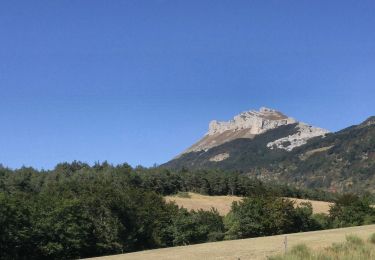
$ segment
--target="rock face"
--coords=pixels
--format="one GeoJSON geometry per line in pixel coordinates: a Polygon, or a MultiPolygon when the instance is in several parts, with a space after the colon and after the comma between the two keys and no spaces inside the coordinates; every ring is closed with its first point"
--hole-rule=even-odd
{"type": "Polygon", "coordinates": [[[311,138],[319,136],[323,136],[328,133],[330,132],[328,130],[307,125],[303,123],[298,123],[297,127],[299,131],[295,134],[282,138],[276,140],[267,144],[267,147],[271,149],[279,148],[282,149],[289,151],[293,150],[294,148],[302,145],[307,143],[307,140],[311,139],[311,138]]]}
{"type": "Polygon", "coordinates": [[[270,129],[273,129],[279,126],[293,123],[297,122],[292,118],[290,118],[279,112],[273,109],[262,107],[259,111],[253,110],[243,112],[233,118],[233,120],[221,122],[215,120],[211,121],[209,125],[209,129],[207,135],[213,135],[220,134],[226,131],[237,131],[247,129],[249,134],[256,135],[264,132],[270,129]]]}
{"type": "Polygon", "coordinates": [[[364,122],[359,125],[358,127],[364,127],[372,125],[375,125],[375,116],[370,116],[372,117],[367,118],[364,122]]]}
{"type": "Polygon", "coordinates": [[[275,140],[267,145],[270,149],[279,148],[289,151],[296,147],[306,143],[308,139],[328,133],[328,131],[320,128],[313,127],[303,123],[300,123],[294,119],[285,115],[282,113],[273,109],[262,107],[258,110],[260,111],[254,110],[247,111],[239,114],[229,121],[218,121],[214,120],[209,123],[209,129],[205,136],[199,141],[182,153],[196,152],[204,150],[205,151],[219,145],[240,138],[247,138],[251,139],[255,136],[263,133],[269,130],[277,128],[281,126],[298,123],[298,133],[281,139],[275,140]]]}
{"type": "Polygon", "coordinates": [[[229,156],[229,153],[220,153],[222,154],[218,154],[210,158],[209,161],[213,162],[217,162],[225,160],[225,159],[229,158],[230,154],[229,156]]]}

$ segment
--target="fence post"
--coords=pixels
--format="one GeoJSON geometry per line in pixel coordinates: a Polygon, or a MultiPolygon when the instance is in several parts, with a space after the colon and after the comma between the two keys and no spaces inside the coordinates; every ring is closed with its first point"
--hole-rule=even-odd
{"type": "Polygon", "coordinates": [[[287,236],[285,236],[284,241],[284,251],[285,255],[287,252],[288,241],[287,240],[287,236]]]}

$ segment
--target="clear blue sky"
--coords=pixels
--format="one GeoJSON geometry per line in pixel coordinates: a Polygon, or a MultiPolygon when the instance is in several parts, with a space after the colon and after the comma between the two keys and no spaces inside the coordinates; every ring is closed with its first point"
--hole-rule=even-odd
{"type": "Polygon", "coordinates": [[[375,1],[302,1],[264,1],[179,0],[69,1],[27,1],[5,0],[0,2],[0,163],[15,168],[24,165],[47,169],[62,161],[80,160],[90,163],[107,160],[111,163],[127,162],[133,165],[141,164],[146,166],[167,161],[205,134],[210,119],[228,120],[238,112],[262,106],[275,108],[302,121],[332,130],[336,130],[361,121],[375,112],[375,1]]]}

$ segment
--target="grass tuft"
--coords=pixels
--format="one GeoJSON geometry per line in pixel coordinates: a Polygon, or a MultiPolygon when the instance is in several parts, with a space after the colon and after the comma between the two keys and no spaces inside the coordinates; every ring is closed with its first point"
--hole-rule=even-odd
{"type": "Polygon", "coordinates": [[[309,258],[311,253],[310,249],[304,244],[300,244],[295,246],[291,249],[291,254],[303,258],[309,258]]]}
{"type": "Polygon", "coordinates": [[[360,238],[358,236],[352,235],[347,235],[346,238],[346,240],[349,244],[357,246],[360,246],[364,244],[364,241],[360,238]]]}
{"type": "Polygon", "coordinates": [[[373,233],[370,237],[369,239],[370,243],[375,244],[375,233],[373,233]]]}

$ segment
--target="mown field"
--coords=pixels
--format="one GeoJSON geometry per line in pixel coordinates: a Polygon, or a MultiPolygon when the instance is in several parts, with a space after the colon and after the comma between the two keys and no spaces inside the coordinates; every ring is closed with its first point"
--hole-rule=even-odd
{"type": "Polygon", "coordinates": [[[336,229],[298,233],[283,235],[236,240],[208,243],[194,245],[143,251],[134,253],[96,258],[102,260],[132,260],[137,259],[148,260],[163,259],[167,260],[182,259],[192,260],[211,259],[245,260],[250,259],[267,259],[267,257],[284,253],[284,241],[287,236],[287,244],[289,249],[298,244],[304,244],[313,250],[317,249],[321,249],[329,246],[333,243],[343,243],[348,235],[354,235],[366,240],[371,234],[375,233],[375,225],[364,226],[336,229]]]}
{"type": "MultiPolygon", "coordinates": [[[[165,198],[168,202],[173,200],[176,204],[189,210],[196,210],[201,209],[206,210],[210,210],[212,207],[217,209],[220,214],[224,216],[229,212],[232,204],[232,202],[242,200],[242,197],[236,196],[207,196],[195,193],[188,193],[190,197],[186,198],[177,196],[166,196],[165,198]]],[[[296,205],[302,202],[312,202],[313,212],[316,213],[328,213],[329,208],[332,203],[321,201],[301,199],[289,198],[290,199],[296,201],[296,205]]]]}

